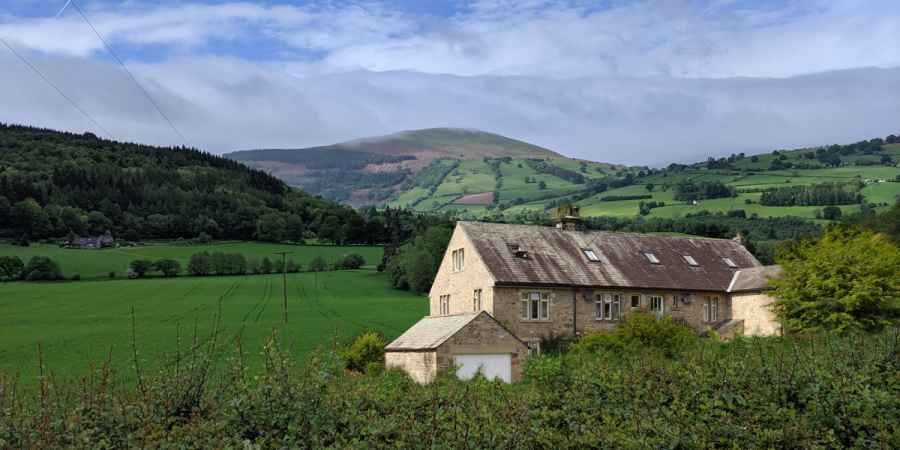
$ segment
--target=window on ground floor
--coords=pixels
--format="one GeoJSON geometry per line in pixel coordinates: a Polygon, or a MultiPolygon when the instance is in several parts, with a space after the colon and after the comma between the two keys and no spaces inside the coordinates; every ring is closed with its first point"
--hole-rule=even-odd
{"type": "Polygon", "coordinates": [[[709,322],[715,322],[719,320],[719,297],[715,296],[707,296],[704,302],[704,321],[709,322]]]}
{"type": "Polygon", "coordinates": [[[520,318],[527,321],[544,320],[549,320],[550,310],[550,292],[530,291],[521,293],[520,302],[520,318]]]}
{"type": "Polygon", "coordinates": [[[641,304],[641,295],[639,294],[632,294],[630,295],[631,307],[634,308],[640,308],[641,304]]]}
{"type": "Polygon", "coordinates": [[[616,293],[601,293],[596,296],[595,305],[596,309],[595,316],[597,320],[619,320],[622,294],[616,293]]]}
{"type": "Polygon", "coordinates": [[[664,296],[660,295],[651,295],[647,298],[649,298],[649,311],[658,315],[662,315],[664,312],[664,296]]]}

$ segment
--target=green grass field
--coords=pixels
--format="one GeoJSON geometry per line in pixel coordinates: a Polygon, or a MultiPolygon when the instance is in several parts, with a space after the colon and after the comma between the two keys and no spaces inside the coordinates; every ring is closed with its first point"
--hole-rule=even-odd
{"type": "Polygon", "coordinates": [[[282,324],[282,287],[280,275],[219,277],[38,283],[0,283],[0,372],[21,373],[23,386],[33,384],[38,370],[38,344],[42,346],[45,368],[58,376],[76,376],[88,374],[90,363],[100,364],[110,353],[125,380],[133,379],[131,368],[131,309],[134,308],[137,347],[142,365],[148,367],[174,363],[179,334],[183,353],[189,344],[195,325],[201,340],[209,337],[217,310],[221,304],[221,344],[233,348],[239,335],[249,365],[259,368],[262,345],[275,329],[285,349],[301,358],[317,347],[347,339],[365,329],[380,330],[389,339],[396,337],[428,312],[425,297],[391,289],[385,275],[371,270],[288,274],[288,324],[282,324]]]}
{"type": "Polygon", "coordinates": [[[275,251],[289,251],[294,253],[289,256],[296,262],[304,266],[315,257],[320,256],[330,263],[345,254],[356,253],[364,257],[367,264],[374,267],[380,262],[383,252],[382,247],[350,246],[346,247],[332,246],[299,246],[253,242],[240,243],[223,243],[204,245],[181,245],[165,244],[95,250],[68,249],[46,244],[33,244],[29,247],[22,247],[5,244],[0,244],[0,256],[19,256],[25,263],[31,256],[45,256],[53,258],[59,262],[64,273],[68,278],[77,273],[84,279],[107,278],[110,272],[116,272],[119,277],[124,276],[131,261],[137,259],[151,259],[172,258],[180,261],[185,269],[191,255],[200,251],[234,253],[242,253],[249,259],[276,258],[275,251]]]}

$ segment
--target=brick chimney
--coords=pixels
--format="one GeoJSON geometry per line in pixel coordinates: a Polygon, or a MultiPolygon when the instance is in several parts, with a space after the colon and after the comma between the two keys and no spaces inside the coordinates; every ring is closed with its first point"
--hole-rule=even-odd
{"type": "Polygon", "coordinates": [[[569,204],[563,204],[555,210],[554,217],[557,228],[566,231],[578,231],[582,229],[582,220],[580,217],[579,207],[569,204]]]}

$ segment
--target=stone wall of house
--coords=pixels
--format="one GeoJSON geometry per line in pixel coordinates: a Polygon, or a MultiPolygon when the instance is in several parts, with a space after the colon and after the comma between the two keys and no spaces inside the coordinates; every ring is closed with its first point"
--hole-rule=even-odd
{"type": "Polygon", "coordinates": [[[453,363],[453,356],[463,354],[511,354],[511,374],[513,382],[520,380],[522,375],[522,365],[528,353],[528,348],[518,339],[489,316],[482,314],[474,319],[437,349],[437,370],[441,371],[449,369],[453,363]]]}
{"type": "Polygon", "coordinates": [[[594,290],[563,288],[529,288],[495,287],[493,295],[494,317],[521,339],[527,342],[533,342],[556,336],[572,336],[576,325],[578,334],[588,331],[612,331],[619,321],[611,320],[597,320],[595,296],[606,293],[616,293],[621,295],[621,319],[635,311],[650,312],[650,296],[655,295],[663,296],[663,313],[700,331],[731,319],[732,315],[730,298],[723,293],[658,291],[637,289],[625,290],[618,289],[594,290]],[[546,292],[550,294],[549,320],[521,320],[520,304],[522,292],[546,292]],[[708,297],[717,297],[719,302],[718,320],[708,322],[704,320],[704,301],[708,297]],[[639,307],[631,308],[631,295],[640,295],[639,307]],[[680,300],[687,297],[687,302],[680,300]]]}
{"type": "Polygon", "coordinates": [[[731,296],[733,315],[734,319],[744,321],[744,334],[761,336],[772,335],[777,335],[781,333],[781,327],[771,306],[775,299],[765,293],[756,292],[748,293],[732,294],[731,296]]]}
{"type": "Polygon", "coordinates": [[[466,236],[461,227],[456,227],[450,241],[429,294],[430,314],[434,316],[440,315],[440,297],[444,295],[450,295],[450,307],[449,314],[454,314],[474,312],[473,300],[476,289],[481,289],[481,309],[493,314],[492,289],[494,281],[487,268],[466,236]],[[454,271],[453,267],[452,252],[460,249],[464,249],[464,266],[462,271],[454,271]]]}
{"type": "Polygon", "coordinates": [[[437,373],[437,359],[436,352],[431,349],[426,351],[410,351],[386,352],[385,357],[385,366],[388,368],[399,368],[409,374],[412,379],[419,383],[424,384],[431,382],[435,377],[437,373]]]}

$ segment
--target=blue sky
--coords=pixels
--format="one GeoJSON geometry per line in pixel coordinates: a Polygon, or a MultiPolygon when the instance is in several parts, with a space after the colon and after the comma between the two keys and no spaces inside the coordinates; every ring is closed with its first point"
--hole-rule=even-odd
{"type": "MultiPolygon", "coordinates": [[[[459,126],[479,128],[529,140],[570,155],[613,162],[656,164],[739,151],[765,151],[781,147],[840,142],[899,132],[895,119],[900,108],[896,85],[900,54],[900,2],[893,0],[747,0],[565,1],[543,0],[254,2],[250,1],[83,1],[78,2],[107,40],[196,145],[216,153],[250,147],[299,147],[430,126],[459,126]],[[666,140],[647,139],[648,129],[666,132],[666,140]]],[[[116,65],[73,8],[53,17],[65,1],[9,0],[0,12],[0,36],[33,59],[51,79],[91,112],[116,138],[163,144],[178,143],[176,138],[116,65]]],[[[75,130],[91,127],[10,55],[0,51],[0,120],[75,130]]]]}

